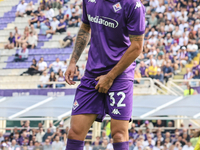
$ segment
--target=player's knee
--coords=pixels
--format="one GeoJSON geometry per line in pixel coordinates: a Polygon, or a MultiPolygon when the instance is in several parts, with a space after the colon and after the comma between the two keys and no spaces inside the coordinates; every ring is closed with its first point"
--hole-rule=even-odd
{"type": "Polygon", "coordinates": [[[120,131],[115,131],[117,132],[112,133],[112,137],[115,143],[116,142],[120,142],[124,141],[124,133],[120,131]]]}
{"type": "Polygon", "coordinates": [[[80,139],[81,131],[77,128],[71,127],[69,131],[68,136],[69,139],[73,139],[80,140],[79,137],[80,139]]]}

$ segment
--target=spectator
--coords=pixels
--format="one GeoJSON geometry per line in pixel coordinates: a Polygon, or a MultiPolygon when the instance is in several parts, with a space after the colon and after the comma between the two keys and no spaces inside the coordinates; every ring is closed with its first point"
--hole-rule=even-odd
{"type": "Polygon", "coordinates": [[[40,75],[45,71],[46,71],[47,67],[47,63],[45,62],[43,57],[42,56],[37,64],[38,72],[40,75]]]}
{"type": "Polygon", "coordinates": [[[17,17],[24,17],[24,15],[26,12],[27,3],[25,3],[25,0],[21,0],[20,4],[17,6],[16,18],[17,17]]]}
{"type": "Polygon", "coordinates": [[[52,150],[62,150],[63,146],[63,144],[60,140],[59,142],[60,138],[58,135],[55,137],[55,140],[52,144],[52,150]]]}
{"type": "Polygon", "coordinates": [[[153,65],[153,61],[150,61],[150,66],[146,69],[145,73],[146,71],[146,77],[150,77],[150,78],[154,79],[156,74],[157,74],[157,66],[153,65]]]}
{"type": "Polygon", "coordinates": [[[61,8],[63,4],[63,0],[55,0],[52,4],[53,9],[54,8],[61,9],[61,8]]]}
{"type": "Polygon", "coordinates": [[[84,75],[85,71],[85,64],[82,64],[81,68],[80,69],[80,77],[81,79],[84,75]]]}
{"type": "Polygon", "coordinates": [[[38,70],[36,69],[38,69],[36,65],[37,63],[35,59],[32,60],[32,64],[28,69],[28,70],[19,75],[22,76],[24,75],[22,74],[34,75],[38,73],[38,70]]]}
{"type": "Polygon", "coordinates": [[[53,20],[50,25],[51,25],[51,29],[46,31],[46,34],[49,38],[48,34],[55,34],[55,32],[59,23],[59,21],[55,18],[57,17],[53,17],[53,20]]]}
{"type": "Polygon", "coordinates": [[[183,146],[182,150],[194,150],[194,148],[191,143],[192,142],[187,142],[187,144],[183,146]]]}
{"type": "Polygon", "coordinates": [[[187,36],[186,36],[184,32],[181,37],[179,39],[179,45],[182,46],[186,46],[188,44],[188,40],[189,40],[187,36]]]}
{"type": "Polygon", "coordinates": [[[193,64],[192,71],[194,75],[195,73],[196,70],[200,71],[200,66],[197,61],[194,61],[193,64]]]}
{"type": "Polygon", "coordinates": [[[50,9],[50,6],[47,6],[46,9],[45,17],[49,19],[51,22],[52,20],[52,19],[54,16],[54,11],[51,7],[50,9]]]}
{"type": "Polygon", "coordinates": [[[46,33],[46,31],[50,29],[51,27],[50,23],[49,18],[45,18],[47,19],[45,21],[41,23],[41,32],[44,36],[46,33]]]}
{"type": "Polygon", "coordinates": [[[28,38],[27,42],[28,46],[27,47],[32,49],[36,48],[37,44],[37,36],[32,33],[34,32],[30,32],[30,36],[28,38]]]}
{"type": "Polygon", "coordinates": [[[70,46],[72,44],[73,40],[70,32],[68,30],[67,35],[64,39],[59,41],[60,43],[60,47],[63,48],[70,46]]]}
{"type": "Polygon", "coordinates": [[[34,11],[35,5],[34,7],[32,0],[28,5],[27,3],[26,10],[26,14],[28,15],[32,15],[30,14],[34,11]]]}
{"type": "Polygon", "coordinates": [[[50,143],[49,139],[46,139],[43,147],[43,150],[52,150],[52,145],[50,143]]]}
{"type": "Polygon", "coordinates": [[[34,25],[32,24],[37,24],[38,20],[38,18],[37,14],[34,13],[33,16],[34,17],[28,20],[29,26],[34,25]]]}
{"type": "Polygon", "coordinates": [[[54,126],[52,122],[50,122],[49,125],[49,127],[51,131],[51,133],[54,133],[56,131],[56,127],[54,126]]]}
{"type": "Polygon", "coordinates": [[[43,74],[40,78],[40,82],[41,82],[39,86],[38,84],[38,88],[46,88],[47,86],[47,84],[45,83],[49,82],[49,76],[48,76],[46,71],[43,71],[43,74]]]}
{"type": "MultiPolygon", "coordinates": [[[[144,122],[145,123],[141,125],[140,128],[147,128],[147,126],[150,130],[154,127],[152,123],[147,120],[144,122]]],[[[142,129],[143,134],[145,131],[145,129],[142,129]]]]}
{"type": "Polygon", "coordinates": [[[20,150],[20,148],[17,144],[16,140],[14,138],[11,143],[10,148],[13,150],[20,150]]]}
{"type": "Polygon", "coordinates": [[[39,131],[36,135],[36,141],[40,142],[41,144],[44,134],[45,136],[44,130],[43,132],[43,128],[39,128],[39,131]]]}
{"type": "Polygon", "coordinates": [[[14,37],[12,32],[10,32],[10,35],[8,39],[8,43],[4,46],[4,49],[13,49],[15,45],[15,37],[14,37]]]}
{"type": "Polygon", "coordinates": [[[190,63],[192,59],[197,56],[198,52],[198,46],[194,43],[197,41],[193,40],[190,44],[188,44],[187,49],[188,55],[188,59],[190,63]]]}
{"type": "Polygon", "coordinates": [[[46,142],[46,139],[49,137],[47,136],[52,136],[54,134],[52,133],[50,128],[48,128],[46,133],[44,135],[42,140],[44,141],[42,142],[46,142]]]}
{"type": "MultiPolygon", "coordinates": [[[[65,78],[62,71],[59,71],[59,73],[58,77],[57,82],[65,82],[65,78]]],[[[65,84],[56,84],[56,88],[60,88],[65,87],[65,84]]]]}
{"type": "Polygon", "coordinates": [[[153,149],[155,145],[155,141],[151,139],[153,138],[152,137],[149,133],[147,136],[147,141],[144,142],[144,146],[147,147],[147,146],[151,148],[152,149],[153,149]]]}
{"type": "Polygon", "coordinates": [[[39,15],[37,23],[35,23],[33,24],[35,28],[40,28],[41,27],[41,23],[42,23],[46,21],[46,18],[43,12],[40,12],[40,17],[39,15]]]}
{"type": "Polygon", "coordinates": [[[90,142],[87,142],[86,140],[85,145],[83,149],[84,150],[92,150],[92,147],[90,146],[90,142]]]}
{"type": "Polygon", "coordinates": [[[134,80],[135,78],[134,82],[135,84],[139,84],[140,83],[141,75],[138,69],[136,69],[134,75],[134,80]]]}
{"type": "Polygon", "coordinates": [[[32,150],[43,150],[43,148],[37,140],[34,145],[34,149],[32,150]]]}
{"type": "Polygon", "coordinates": [[[66,15],[65,17],[64,12],[63,14],[61,9],[59,9],[59,13],[56,17],[59,22],[62,18],[65,22],[66,19],[66,15]]]}
{"type": "Polygon", "coordinates": [[[142,77],[146,77],[145,71],[146,69],[145,63],[142,61],[140,63],[140,68],[139,69],[142,77]]]}
{"type": "Polygon", "coordinates": [[[37,16],[40,16],[41,8],[39,7],[38,6],[37,10],[36,10],[32,13],[31,14],[32,17],[35,13],[37,16]]]}
{"type": "MultiPolygon", "coordinates": [[[[56,82],[57,80],[54,72],[52,72],[50,73],[49,82],[56,82]]],[[[53,86],[53,84],[48,84],[50,85],[48,86],[52,88],[53,86]]]]}
{"type": "Polygon", "coordinates": [[[73,81],[79,81],[80,79],[80,74],[79,67],[80,66],[76,65],[76,69],[74,75],[73,81]]]}
{"type": "Polygon", "coordinates": [[[190,68],[187,68],[186,70],[186,74],[184,75],[184,79],[187,80],[188,80],[192,79],[193,75],[193,74],[190,68]]]}
{"type": "Polygon", "coordinates": [[[157,140],[155,146],[154,145],[153,150],[159,150],[164,149],[162,142],[159,140],[157,140]]]}
{"type": "Polygon", "coordinates": [[[183,46],[178,52],[177,57],[175,57],[175,60],[179,61],[178,62],[179,65],[180,63],[180,67],[183,68],[187,63],[188,58],[188,54],[185,47],[183,46]]]}
{"type": "Polygon", "coordinates": [[[177,40],[176,42],[175,40],[173,45],[171,45],[170,50],[173,54],[175,56],[176,56],[178,51],[180,48],[181,47],[177,44],[177,40]]]}
{"type": "Polygon", "coordinates": [[[30,141],[29,143],[28,150],[33,150],[34,148],[33,141],[30,141]]]}
{"type": "Polygon", "coordinates": [[[15,59],[13,59],[17,62],[20,61],[24,61],[28,59],[28,54],[29,52],[26,46],[26,44],[23,44],[22,49],[20,49],[18,53],[15,55],[15,59]]]}
{"type": "Polygon", "coordinates": [[[70,19],[69,20],[69,25],[67,26],[72,27],[77,27],[78,25],[78,15],[77,17],[75,11],[76,10],[72,11],[72,15],[70,19]]]}
{"type": "Polygon", "coordinates": [[[56,33],[57,32],[61,33],[66,32],[66,24],[63,19],[61,19],[59,24],[58,25],[56,29],[56,33]]]}
{"type": "Polygon", "coordinates": [[[34,25],[31,25],[30,28],[30,32],[33,32],[33,35],[37,37],[38,37],[38,34],[35,28],[34,29],[34,25]]]}
{"type": "MultiPolygon", "coordinates": [[[[27,138],[28,136],[26,131],[24,130],[22,133],[20,138],[19,139],[19,145],[23,145],[27,143],[28,143],[27,138]]],[[[17,142],[17,139],[16,140],[17,142]]]]}
{"type": "Polygon", "coordinates": [[[0,144],[3,140],[4,142],[4,137],[2,132],[0,132],[0,144]]]}
{"type": "Polygon", "coordinates": [[[166,64],[167,65],[163,67],[163,69],[164,79],[167,84],[168,81],[170,77],[171,79],[173,72],[173,68],[172,70],[171,63],[169,62],[166,64]]]}
{"type": "Polygon", "coordinates": [[[200,71],[199,70],[195,70],[195,71],[193,75],[193,79],[200,79],[200,71]]]}
{"type": "Polygon", "coordinates": [[[63,63],[59,61],[61,60],[58,58],[56,58],[56,61],[49,65],[50,71],[51,72],[53,72],[57,74],[60,69],[62,69],[63,63]]]}
{"type": "Polygon", "coordinates": [[[156,73],[155,79],[160,82],[163,83],[164,79],[162,72],[161,74],[161,69],[159,67],[157,70],[157,75],[156,73]]]}

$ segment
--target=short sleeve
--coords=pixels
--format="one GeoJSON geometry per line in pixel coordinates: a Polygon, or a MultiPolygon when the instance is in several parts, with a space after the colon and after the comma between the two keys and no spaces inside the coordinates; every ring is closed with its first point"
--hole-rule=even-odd
{"type": "Polygon", "coordinates": [[[89,24],[89,20],[88,20],[86,7],[85,0],[83,0],[83,7],[82,5],[83,9],[82,20],[83,23],[88,24],[89,24]]]}
{"type": "Polygon", "coordinates": [[[139,1],[135,1],[131,6],[130,4],[129,11],[127,18],[127,25],[128,33],[132,35],[140,35],[144,34],[145,30],[145,9],[143,5],[140,1],[141,0],[137,0],[139,1]]]}

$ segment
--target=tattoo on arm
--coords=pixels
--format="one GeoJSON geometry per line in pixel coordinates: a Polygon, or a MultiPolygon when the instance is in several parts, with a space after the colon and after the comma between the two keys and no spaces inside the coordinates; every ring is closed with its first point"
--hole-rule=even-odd
{"type": "Polygon", "coordinates": [[[88,25],[83,23],[81,26],[81,28],[79,30],[78,34],[76,38],[75,44],[72,55],[71,61],[75,62],[76,63],[80,57],[83,51],[87,45],[90,37],[90,25],[88,25]]]}
{"type": "Polygon", "coordinates": [[[142,41],[144,37],[144,34],[140,35],[129,35],[129,38],[131,42],[134,41],[142,41]]]}

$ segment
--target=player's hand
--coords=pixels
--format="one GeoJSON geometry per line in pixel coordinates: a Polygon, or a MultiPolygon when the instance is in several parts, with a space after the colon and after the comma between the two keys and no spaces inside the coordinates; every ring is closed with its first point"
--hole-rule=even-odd
{"type": "Polygon", "coordinates": [[[112,85],[114,80],[109,76],[107,75],[103,75],[98,77],[94,80],[98,80],[99,81],[97,85],[95,87],[96,91],[97,89],[99,93],[107,93],[110,88],[112,85]]]}
{"type": "Polygon", "coordinates": [[[76,82],[73,81],[74,74],[76,69],[76,64],[70,64],[67,69],[65,73],[65,78],[66,82],[70,85],[74,85],[76,82]]]}

